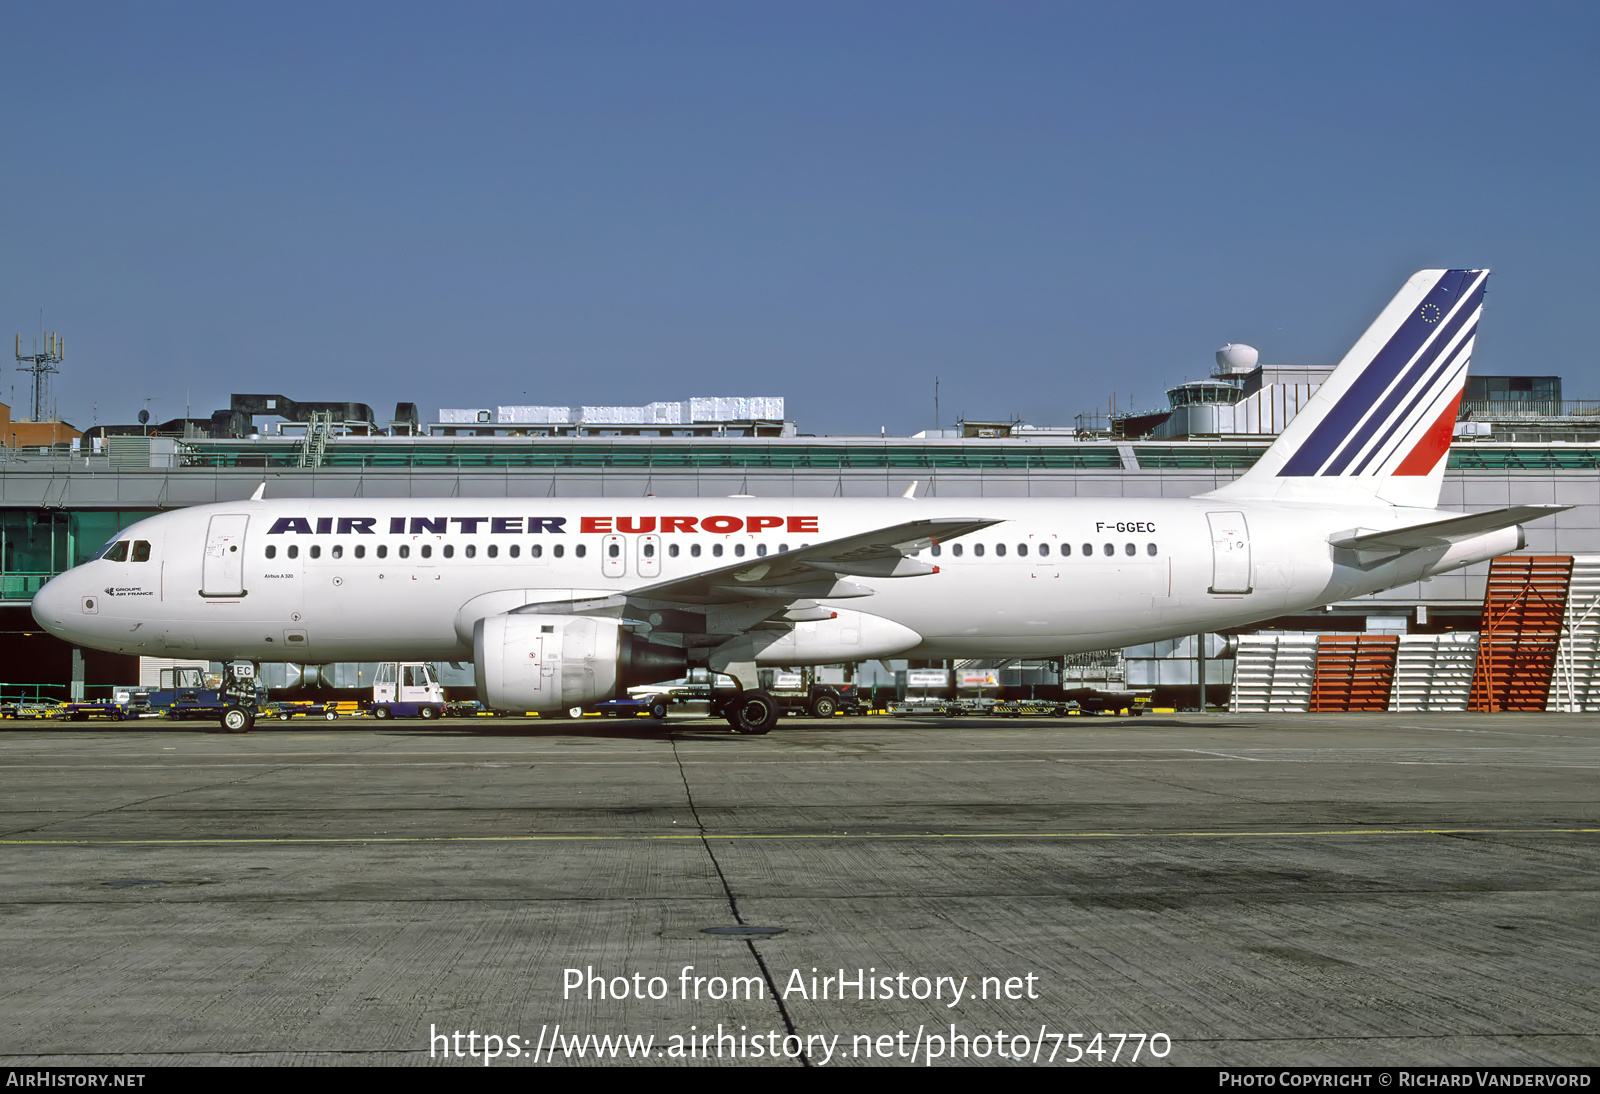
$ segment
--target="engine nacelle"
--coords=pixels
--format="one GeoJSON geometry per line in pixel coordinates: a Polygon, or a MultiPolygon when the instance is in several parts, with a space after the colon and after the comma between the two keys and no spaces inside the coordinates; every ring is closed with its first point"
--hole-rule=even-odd
{"type": "Polygon", "coordinates": [[[682,650],[641,641],[615,620],[595,617],[512,613],[490,616],[475,623],[473,634],[475,673],[479,699],[492,709],[549,712],[609,699],[624,687],[674,678],[687,672],[687,662],[682,650]]]}

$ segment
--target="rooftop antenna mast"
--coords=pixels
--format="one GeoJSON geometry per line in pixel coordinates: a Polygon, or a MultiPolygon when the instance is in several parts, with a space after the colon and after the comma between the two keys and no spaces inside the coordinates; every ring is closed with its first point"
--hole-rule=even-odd
{"type": "Polygon", "coordinates": [[[33,342],[31,354],[24,355],[21,350],[19,333],[16,338],[15,356],[18,363],[18,370],[31,373],[33,386],[31,419],[36,422],[45,420],[50,407],[50,376],[59,372],[58,366],[63,362],[63,341],[56,332],[44,332],[44,347],[42,351],[37,340],[33,342]]]}

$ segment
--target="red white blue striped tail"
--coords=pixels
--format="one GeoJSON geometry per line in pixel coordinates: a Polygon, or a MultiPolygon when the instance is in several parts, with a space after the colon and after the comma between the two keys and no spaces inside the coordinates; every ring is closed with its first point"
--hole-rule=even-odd
{"type": "Polygon", "coordinates": [[[1435,508],[1482,307],[1488,270],[1424,270],[1412,276],[1269,450],[1245,476],[1207,496],[1435,508]]]}

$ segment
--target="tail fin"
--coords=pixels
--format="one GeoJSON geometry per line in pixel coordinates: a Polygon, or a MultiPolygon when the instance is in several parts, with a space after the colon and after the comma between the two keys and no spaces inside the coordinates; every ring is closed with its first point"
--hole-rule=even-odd
{"type": "Polygon", "coordinates": [[[1412,276],[1260,460],[1243,477],[1205,497],[1436,507],[1483,300],[1488,270],[1428,270],[1412,276]]]}

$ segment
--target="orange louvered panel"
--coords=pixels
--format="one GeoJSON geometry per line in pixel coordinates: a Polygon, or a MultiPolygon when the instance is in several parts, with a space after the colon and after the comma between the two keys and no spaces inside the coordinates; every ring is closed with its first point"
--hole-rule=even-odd
{"type": "Polygon", "coordinates": [[[1480,632],[1478,656],[1474,672],[1469,709],[1478,712],[1544,710],[1563,625],[1573,563],[1572,556],[1500,556],[1491,562],[1480,632]]]}
{"type": "Polygon", "coordinates": [[[1316,660],[1310,709],[1314,712],[1347,711],[1382,711],[1387,709],[1394,674],[1399,642],[1398,635],[1325,635],[1318,638],[1316,660]]]}

